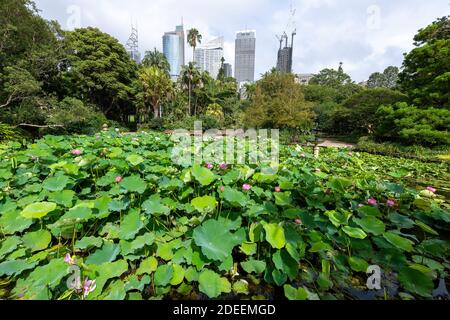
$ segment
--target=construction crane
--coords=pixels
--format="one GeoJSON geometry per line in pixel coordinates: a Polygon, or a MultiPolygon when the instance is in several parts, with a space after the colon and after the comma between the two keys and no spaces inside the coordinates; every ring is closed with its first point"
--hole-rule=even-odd
{"type": "Polygon", "coordinates": [[[280,43],[277,60],[277,69],[282,72],[291,73],[292,71],[293,46],[294,42],[294,38],[297,34],[295,19],[296,10],[293,6],[293,2],[291,0],[289,18],[285,29],[282,35],[276,35],[276,37],[280,43]],[[289,46],[289,38],[286,32],[291,32],[291,43],[289,46]],[[283,49],[283,42],[285,42],[285,45],[283,49]]]}

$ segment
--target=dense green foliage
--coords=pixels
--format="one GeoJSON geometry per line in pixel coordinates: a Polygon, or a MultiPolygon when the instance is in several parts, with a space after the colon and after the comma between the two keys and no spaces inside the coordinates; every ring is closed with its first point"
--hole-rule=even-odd
{"type": "Polygon", "coordinates": [[[245,110],[244,123],[250,127],[263,128],[286,128],[301,131],[308,131],[313,128],[315,116],[309,103],[305,101],[303,92],[301,86],[295,83],[293,75],[274,72],[267,75],[257,83],[251,98],[251,105],[245,110]]]}
{"type": "Polygon", "coordinates": [[[342,103],[342,106],[336,109],[332,117],[332,130],[337,133],[350,134],[358,134],[362,135],[373,134],[375,128],[378,128],[379,123],[383,118],[377,112],[380,106],[391,104],[406,100],[407,96],[399,92],[388,89],[380,88],[368,89],[352,96],[342,103]]]}
{"type": "MultiPolygon", "coordinates": [[[[122,135],[106,132],[97,136],[47,137],[27,146],[12,142],[2,150],[0,208],[0,293],[2,298],[33,299],[136,299],[162,297],[197,299],[204,295],[210,298],[231,297],[262,299],[280,298],[277,288],[282,288],[288,299],[313,299],[346,298],[365,290],[367,265],[378,264],[388,277],[381,282],[390,299],[431,298],[436,279],[448,277],[448,243],[444,236],[449,231],[449,199],[424,189],[435,179],[449,180],[448,166],[440,164],[426,164],[383,157],[329,150],[318,160],[301,148],[282,148],[280,168],[276,174],[262,173],[263,164],[206,168],[199,165],[179,167],[170,160],[171,143],[167,136],[156,134],[122,135]],[[67,287],[70,264],[79,267],[81,279],[96,280],[95,290],[76,291],[67,287]],[[398,293],[394,288],[397,279],[400,285],[398,293]]],[[[385,298],[382,289],[379,298],[385,298]]]]}
{"type": "Polygon", "coordinates": [[[403,90],[409,94],[413,104],[421,108],[426,108],[430,107],[439,108],[450,108],[450,94],[449,90],[450,84],[450,26],[449,15],[439,19],[425,28],[420,30],[414,38],[416,48],[411,51],[405,58],[403,66],[403,70],[400,75],[400,82],[403,90]]]}
{"type": "Polygon", "coordinates": [[[392,66],[387,67],[382,73],[377,72],[372,74],[369,78],[367,85],[370,88],[386,88],[393,89],[397,87],[398,86],[399,74],[399,68],[392,66]]]}

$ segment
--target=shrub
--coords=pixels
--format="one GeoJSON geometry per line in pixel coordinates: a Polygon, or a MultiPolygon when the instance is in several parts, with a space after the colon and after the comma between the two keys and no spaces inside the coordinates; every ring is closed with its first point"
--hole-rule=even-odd
{"type": "Polygon", "coordinates": [[[379,140],[399,141],[405,144],[418,144],[426,146],[446,145],[450,145],[450,133],[447,131],[450,126],[450,110],[433,108],[423,109],[417,107],[406,103],[396,103],[398,104],[383,106],[377,111],[376,116],[380,118],[380,123],[376,129],[375,135],[379,140]]]}
{"type": "Polygon", "coordinates": [[[53,131],[65,131],[71,133],[91,134],[100,130],[103,124],[108,122],[105,116],[101,113],[97,111],[91,105],[86,105],[81,101],[74,98],[68,97],[59,102],[55,108],[51,110],[47,120],[47,124],[52,125],[64,125],[64,129],[53,129],[53,131]]]}

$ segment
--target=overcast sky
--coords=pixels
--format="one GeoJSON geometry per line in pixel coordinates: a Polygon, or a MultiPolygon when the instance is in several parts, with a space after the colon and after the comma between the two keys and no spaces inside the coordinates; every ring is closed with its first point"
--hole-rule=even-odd
{"type": "MultiPolygon", "coordinates": [[[[357,82],[366,80],[372,72],[381,71],[389,65],[401,66],[403,54],[412,48],[413,37],[420,28],[424,27],[436,19],[450,13],[449,0],[251,0],[35,0],[44,18],[58,20],[63,28],[94,26],[116,37],[124,45],[130,35],[132,19],[138,26],[141,52],[155,48],[162,50],[162,36],[165,31],[172,31],[183,17],[186,30],[192,27],[197,28],[203,36],[205,42],[218,36],[225,36],[225,59],[234,66],[234,42],[236,30],[255,29],[257,36],[256,63],[256,78],[275,65],[279,43],[276,36],[286,31],[289,35],[295,27],[298,33],[295,39],[293,68],[295,73],[315,73],[326,67],[336,68],[341,60],[344,64],[344,69],[357,82]],[[295,14],[292,19],[291,14],[295,9],[295,14]]],[[[186,47],[186,58],[192,60],[192,49],[186,47]]]]}

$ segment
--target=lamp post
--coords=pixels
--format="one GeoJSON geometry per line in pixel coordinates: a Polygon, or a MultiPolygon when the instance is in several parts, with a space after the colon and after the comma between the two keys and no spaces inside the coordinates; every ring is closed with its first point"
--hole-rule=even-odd
{"type": "Polygon", "coordinates": [[[320,154],[320,147],[319,145],[324,141],[318,137],[319,131],[318,127],[315,127],[312,131],[313,136],[314,136],[312,140],[313,148],[314,158],[319,158],[320,154]]]}

